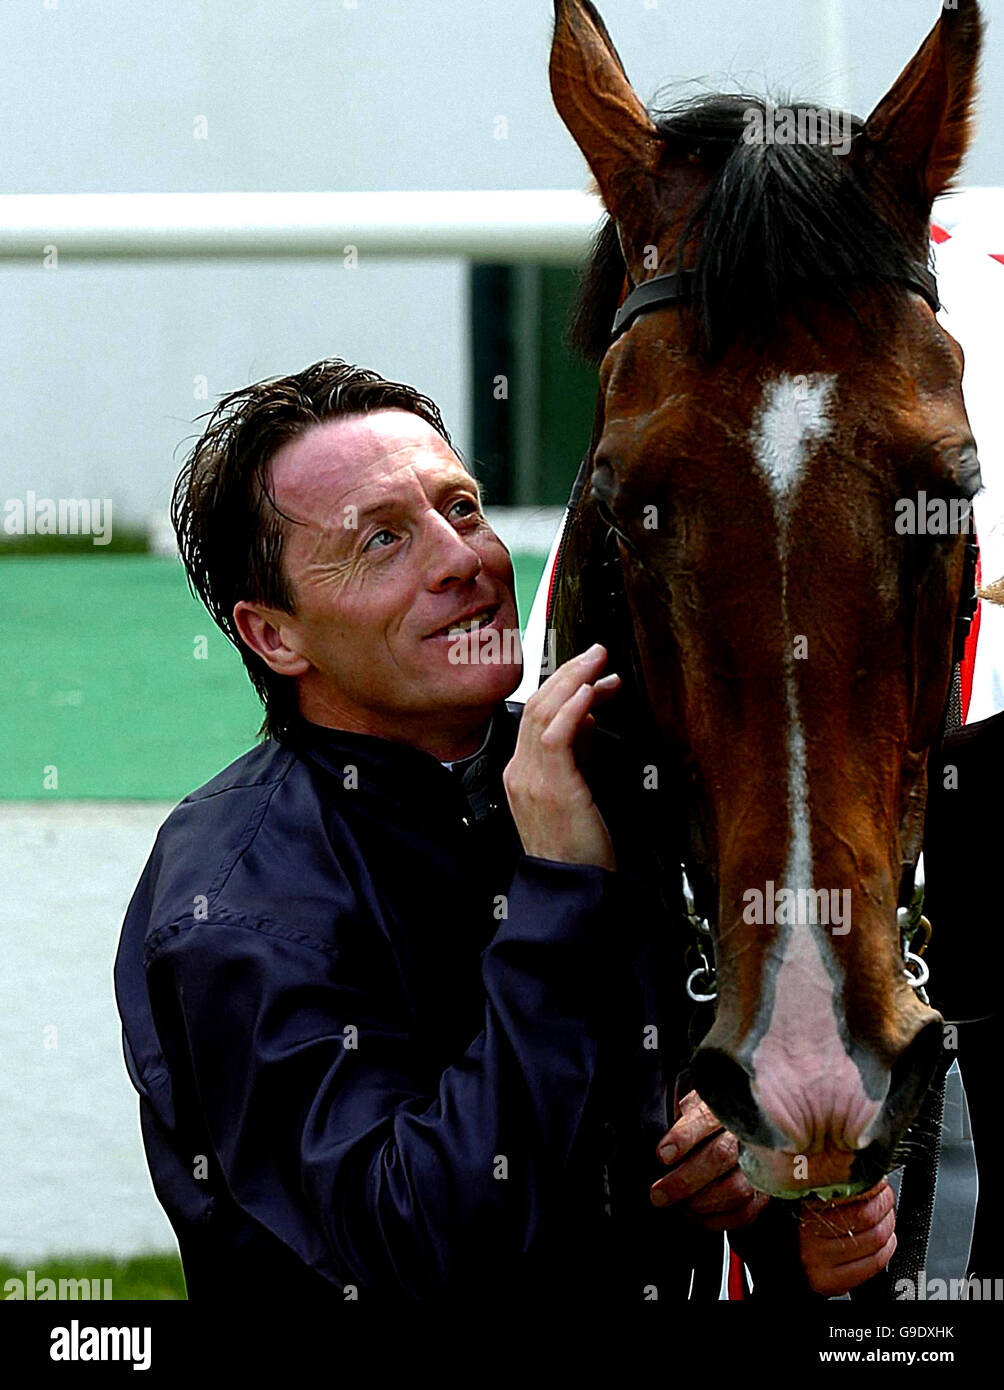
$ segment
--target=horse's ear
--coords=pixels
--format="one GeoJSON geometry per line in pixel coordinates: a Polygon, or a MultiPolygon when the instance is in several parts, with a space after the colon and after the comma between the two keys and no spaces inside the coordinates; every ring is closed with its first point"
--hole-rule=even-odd
{"type": "Polygon", "coordinates": [[[631,239],[634,229],[630,223],[655,207],[654,177],[664,148],[658,132],[630,84],[621,61],[600,16],[590,0],[555,0],[555,26],[550,59],[550,83],[555,106],[590,166],[607,208],[631,239]]]}
{"type": "Polygon", "coordinates": [[[880,177],[902,207],[927,221],[933,201],[949,187],[969,146],[983,24],[978,0],[946,0],[938,23],[894,85],[868,119],[854,150],[854,159],[880,177]]]}

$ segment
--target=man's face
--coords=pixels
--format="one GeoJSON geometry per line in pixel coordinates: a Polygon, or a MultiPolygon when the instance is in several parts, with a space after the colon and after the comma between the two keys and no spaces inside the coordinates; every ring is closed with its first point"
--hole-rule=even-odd
{"type": "Polygon", "coordinates": [[[282,639],[310,664],[300,677],[300,712],[315,722],[404,738],[443,719],[481,716],[513,691],[522,675],[519,648],[510,638],[518,628],[512,563],[508,551],[483,518],[476,483],[441,436],[421,418],[404,411],[390,410],[320,423],[285,446],[271,460],[272,493],[280,510],[304,525],[288,525],[282,562],[295,599],[296,615],[279,621],[282,639]],[[462,637],[448,631],[474,616],[479,631],[462,637]]]}

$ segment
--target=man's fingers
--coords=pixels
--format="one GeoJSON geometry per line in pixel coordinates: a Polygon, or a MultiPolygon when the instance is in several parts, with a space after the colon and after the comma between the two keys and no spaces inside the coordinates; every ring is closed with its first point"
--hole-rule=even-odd
{"type": "Polygon", "coordinates": [[[811,1200],[803,1202],[800,1214],[800,1251],[802,1262],[812,1286],[817,1292],[831,1295],[844,1293],[873,1277],[885,1267],[896,1247],[895,1224],[895,1199],[890,1185],[885,1180],[857,1198],[822,1202],[811,1200]]]}
{"type": "MultiPolygon", "coordinates": [[[[736,1168],[738,1157],[738,1140],[729,1132],[724,1130],[700,1148],[693,1151],[665,1177],[658,1180],[651,1188],[651,1199],[655,1205],[668,1205],[690,1197],[736,1168]]],[[[737,1176],[745,1186],[747,1196],[754,1190],[740,1172],[737,1176]]]]}
{"type": "Polygon", "coordinates": [[[802,1204],[799,1216],[801,1227],[808,1234],[817,1238],[845,1239],[850,1234],[865,1231],[875,1226],[895,1209],[895,1196],[888,1182],[884,1180],[869,1191],[855,1198],[830,1201],[806,1200],[802,1204]]]}
{"type": "Polygon", "coordinates": [[[618,692],[622,681],[615,672],[596,680],[607,659],[607,652],[599,643],[585,652],[563,664],[526,703],[519,728],[514,756],[504,776],[505,786],[513,776],[513,766],[521,768],[534,744],[535,756],[584,754],[594,722],[590,711],[606,702],[618,692]]]}
{"type": "Polygon", "coordinates": [[[598,681],[607,658],[604,647],[597,645],[559,668],[525,705],[513,756],[503,771],[502,782],[526,855],[564,862],[595,865],[614,872],[617,866],[610,835],[583,776],[577,754],[588,742],[596,724],[589,709],[615,693],[616,680],[598,681]]]}
{"type": "Polygon", "coordinates": [[[695,1193],[687,1202],[688,1211],[701,1215],[732,1211],[743,1207],[757,1195],[748,1180],[737,1166],[720,1178],[712,1182],[695,1193]]]}
{"type": "Polygon", "coordinates": [[[881,1251],[893,1233],[895,1222],[895,1211],[890,1211],[876,1225],[864,1230],[849,1233],[843,1237],[806,1235],[806,1239],[811,1242],[818,1253],[838,1262],[835,1267],[840,1267],[881,1251]]]}
{"type": "Polygon", "coordinates": [[[700,1098],[695,1091],[690,1091],[681,1102],[681,1116],[658,1144],[658,1156],[663,1163],[671,1164],[709,1136],[724,1128],[700,1098]]]}
{"type": "Polygon", "coordinates": [[[895,1251],[897,1242],[896,1234],[892,1234],[879,1251],[872,1255],[835,1267],[815,1269],[807,1264],[806,1269],[811,1285],[816,1292],[830,1296],[847,1292],[873,1277],[886,1267],[895,1251]]]}
{"type": "Polygon", "coordinates": [[[621,684],[621,676],[616,673],[611,673],[595,681],[593,685],[597,704],[604,702],[617,692],[621,684]]]}
{"type": "Polygon", "coordinates": [[[569,749],[573,743],[577,732],[588,714],[594,698],[594,686],[584,682],[573,693],[555,714],[540,737],[540,747],[550,753],[569,749]]]}
{"type": "Polygon", "coordinates": [[[603,668],[607,659],[606,649],[595,643],[590,649],[564,663],[530,696],[525,705],[520,728],[529,721],[528,728],[536,728],[537,732],[549,724],[558,711],[583,683],[593,680],[603,668]]]}

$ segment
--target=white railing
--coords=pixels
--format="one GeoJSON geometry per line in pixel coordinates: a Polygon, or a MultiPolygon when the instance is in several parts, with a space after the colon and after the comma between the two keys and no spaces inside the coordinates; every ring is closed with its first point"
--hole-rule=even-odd
{"type": "MultiPolygon", "coordinates": [[[[0,262],[42,263],[54,246],[60,263],[96,259],[154,259],[340,257],[353,247],[360,257],[449,257],[483,261],[570,265],[581,261],[604,214],[598,197],[574,190],[495,190],[487,191],[371,192],[40,194],[0,194],[0,262]]],[[[971,220],[999,227],[1004,213],[1004,189],[972,188],[940,201],[934,216],[949,228],[971,220]]]]}
{"type": "Polygon", "coordinates": [[[353,246],[361,257],[455,257],[473,260],[573,264],[581,260],[604,213],[598,197],[572,190],[516,190],[510,191],[215,193],[31,194],[0,195],[0,261],[43,262],[47,248],[55,247],[60,262],[112,258],[200,258],[342,256],[353,246]]]}

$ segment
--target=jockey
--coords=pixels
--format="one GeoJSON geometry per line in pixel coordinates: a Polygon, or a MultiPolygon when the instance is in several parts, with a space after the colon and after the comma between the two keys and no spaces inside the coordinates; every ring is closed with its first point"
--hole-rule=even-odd
{"type": "Polygon", "coordinates": [[[618,687],[602,647],[576,655],[521,706],[507,699],[520,678],[518,646],[482,663],[480,652],[517,623],[511,558],[483,516],[477,484],[454,453],[436,407],[418,393],[336,360],[225,397],[178,479],[172,514],[191,583],[242,656],[266,708],[265,739],[169,814],[128,908],[115,965],[116,994],[153,1185],[178,1237],[190,1299],[255,1298],[264,1287],[290,1298],[510,1301],[539,1305],[683,1300],[720,1284],[722,1229],[737,1231],[760,1296],[811,1302],[869,1278],[888,1243],[886,1197],[851,1214],[839,1238],[803,1240],[790,1206],[755,1193],[738,1167],[736,1142],[690,1094],[677,1117],[666,1108],[686,1053],[686,1014],[658,957],[676,923],[652,874],[657,830],[636,806],[640,767],[620,742],[596,727],[588,750],[579,746],[595,709],[618,687]]]}

